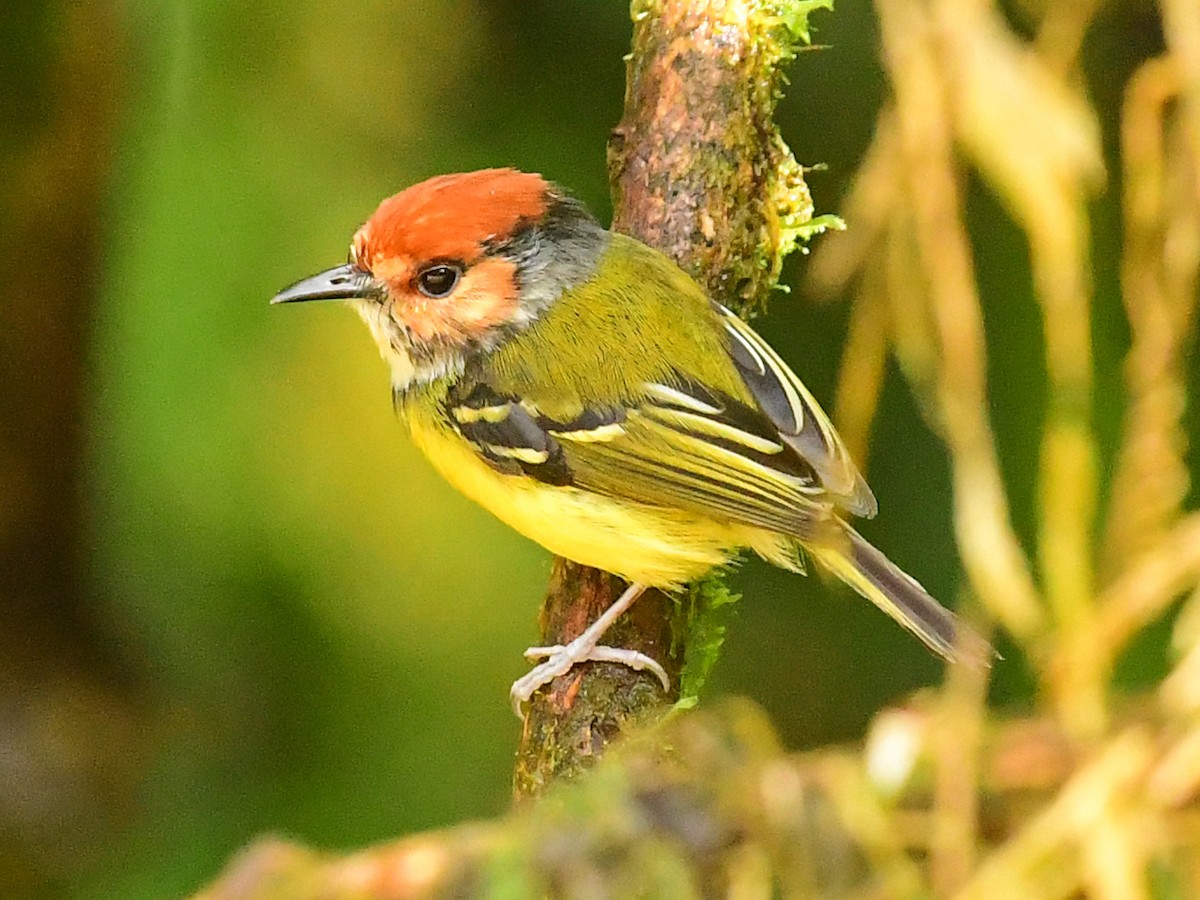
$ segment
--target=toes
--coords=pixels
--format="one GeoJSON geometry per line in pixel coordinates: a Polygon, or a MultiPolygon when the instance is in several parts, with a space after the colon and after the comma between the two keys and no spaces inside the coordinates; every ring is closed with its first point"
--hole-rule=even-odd
{"type": "Polygon", "coordinates": [[[670,679],[662,665],[651,656],[632,650],[601,645],[589,648],[584,652],[579,652],[581,648],[559,645],[541,647],[529,647],[523,655],[529,660],[547,659],[511,685],[510,694],[514,712],[518,718],[523,718],[522,709],[535,693],[554,679],[569,672],[576,664],[589,661],[618,663],[638,671],[650,671],[658,678],[665,693],[670,691],[670,679]]]}
{"type": "Polygon", "coordinates": [[[563,652],[567,649],[562,645],[552,645],[554,646],[530,647],[524,651],[523,656],[528,660],[533,660],[547,658],[563,652]]]}
{"type": "Polygon", "coordinates": [[[535,667],[523,677],[514,682],[510,690],[510,697],[515,715],[520,719],[523,719],[522,709],[525,703],[529,702],[534,694],[557,677],[566,673],[571,669],[574,663],[566,654],[559,653],[535,667]]]}
{"type": "Polygon", "coordinates": [[[670,679],[662,665],[650,656],[633,650],[603,646],[597,646],[589,656],[588,661],[616,662],[638,671],[650,671],[659,679],[664,691],[670,691],[670,679]]]}

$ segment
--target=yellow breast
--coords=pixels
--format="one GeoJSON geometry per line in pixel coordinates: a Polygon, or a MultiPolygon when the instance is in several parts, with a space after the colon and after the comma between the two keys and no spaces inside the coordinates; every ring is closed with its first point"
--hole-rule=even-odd
{"type": "Polygon", "coordinates": [[[531,478],[501,474],[488,465],[460,436],[434,418],[411,412],[408,420],[415,442],[447,481],[514,529],[558,555],[620,575],[628,580],[666,589],[676,588],[727,561],[739,547],[750,547],[775,562],[793,569],[795,565],[794,551],[785,537],[753,528],[719,522],[684,511],[625,502],[569,486],[546,485],[531,478]]]}

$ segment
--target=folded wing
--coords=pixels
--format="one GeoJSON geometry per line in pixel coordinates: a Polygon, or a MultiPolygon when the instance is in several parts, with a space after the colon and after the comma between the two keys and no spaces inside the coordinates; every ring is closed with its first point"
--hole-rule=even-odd
{"type": "Polygon", "coordinates": [[[619,405],[581,407],[566,415],[547,416],[532,399],[499,393],[487,384],[460,385],[448,398],[448,419],[486,461],[499,471],[530,476],[549,485],[568,485],[636,502],[686,509],[721,520],[760,527],[804,539],[817,524],[828,520],[835,505],[814,469],[782,438],[773,422],[761,410],[679,375],[668,383],[646,383],[636,399],[619,405]]]}

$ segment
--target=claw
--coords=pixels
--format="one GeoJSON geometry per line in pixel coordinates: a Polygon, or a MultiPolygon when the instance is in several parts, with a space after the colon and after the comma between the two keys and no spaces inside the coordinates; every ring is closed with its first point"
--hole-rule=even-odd
{"type": "MultiPolygon", "coordinates": [[[[639,651],[602,645],[593,647],[589,655],[574,662],[610,662],[623,664],[637,671],[649,670],[659,678],[665,691],[670,689],[670,679],[662,665],[652,657],[639,651]]],[[[529,661],[551,657],[569,651],[565,645],[549,646],[527,648],[522,655],[529,661]]]]}
{"type": "Polygon", "coordinates": [[[567,673],[576,664],[589,661],[612,662],[623,664],[638,671],[649,670],[658,678],[665,692],[670,690],[670,679],[661,665],[654,659],[637,651],[600,645],[599,640],[608,628],[646,589],[644,585],[633,584],[594,622],[583,633],[566,645],[531,647],[524,654],[528,660],[547,659],[511,685],[510,696],[515,714],[522,719],[522,707],[540,689],[556,678],[567,673]]]}
{"type": "Polygon", "coordinates": [[[528,648],[523,655],[528,659],[548,658],[512,684],[510,692],[514,713],[521,719],[524,704],[532,698],[533,694],[556,678],[569,672],[576,664],[584,662],[609,662],[623,664],[637,671],[650,671],[659,679],[664,691],[669,691],[671,685],[669,677],[660,663],[651,657],[638,651],[601,645],[589,647],[583,645],[576,647],[578,639],[570,644],[528,648]]]}

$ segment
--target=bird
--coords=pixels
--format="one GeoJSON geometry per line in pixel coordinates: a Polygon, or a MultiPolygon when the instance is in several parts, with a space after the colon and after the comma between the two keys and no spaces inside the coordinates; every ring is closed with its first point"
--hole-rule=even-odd
{"type": "Polygon", "coordinates": [[[274,296],[272,304],[333,300],[348,302],[361,315],[389,367],[394,406],[429,462],[450,484],[519,532],[557,555],[619,575],[629,586],[583,633],[563,646],[529,648],[529,660],[544,660],[511,686],[510,697],[517,716],[538,690],[584,661],[605,659],[652,671],[669,691],[669,676],[651,656],[601,644],[604,631],[649,588],[673,592],[749,550],[780,568],[802,573],[807,557],[863,595],[946,660],[986,664],[991,648],[851,526],[849,518],[875,516],[877,501],[819,402],[769,344],[665,255],[627,235],[608,230],[569,192],[538,174],[499,168],[432,177],[385,199],[353,236],[347,262],[299,281],[274,296]]]}

